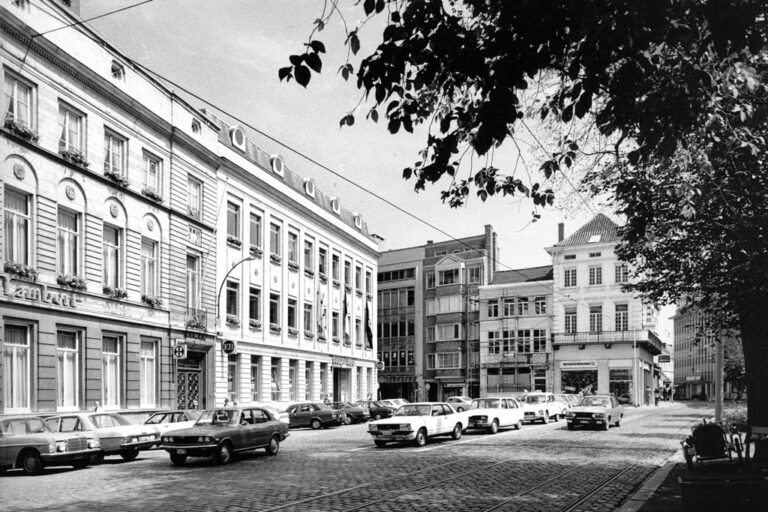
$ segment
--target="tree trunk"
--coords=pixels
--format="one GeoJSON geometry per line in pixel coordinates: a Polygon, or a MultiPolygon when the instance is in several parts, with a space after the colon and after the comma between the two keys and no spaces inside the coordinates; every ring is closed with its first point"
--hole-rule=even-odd
{"type": "MultiPolygon", "coordinates": [[[[745,365],[745,377],[747,385],[748,402],[748,425],[753,426],[768,427],[768,290],[764,289],[754,294],[750,299],[742,302],[739,314],[741,327],[741,334],[745,365]]],[[[755,444],[753,467],[758,468],[768,465],[768,442],[763,441],[755,444]]]]}

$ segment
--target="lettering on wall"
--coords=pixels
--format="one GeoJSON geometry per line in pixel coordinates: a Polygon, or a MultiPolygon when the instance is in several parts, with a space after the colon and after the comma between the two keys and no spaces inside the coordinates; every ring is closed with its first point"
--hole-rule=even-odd
{"type": "Polygon", "coordinates": [[[82,296],[71,292],[66,292],[56,288],[49,289],[48,285],[33,283],[12,279],[6,275],[0,274],[0,286],[3,296],[12,299],[17,299],[26,300],[68,308],[76,309],[84,306],[84,300],[82,296]]]}

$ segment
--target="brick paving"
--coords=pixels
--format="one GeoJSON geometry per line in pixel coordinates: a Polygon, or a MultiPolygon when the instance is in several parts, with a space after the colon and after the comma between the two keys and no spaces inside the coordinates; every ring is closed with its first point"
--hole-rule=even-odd
{"type": "Polygon", "coordinates": [[[616,510],[677,448],[694,423],[712,412],[696,404],[682,403],[627,409],[623,426],[607,431],[566,430],[564,422],[525,426],[520,431],[510,430],[494,435],[469,433],[456,442],[448,438],[431,439],[425,448],[395,445],[375,449],[364,424],[317,431],[293,430],[276,457],[265,456],[264,451],[246,454],[229,466],[219,466],[206,459],[189,459],[185,467],[172,466],[165,451],[143,452],[135,462],[125,462],[118,458],[108,458],[105,464],[80,470],[52,467],[39,477],[28,477],[14,470],[0,477],[0,493],[3,510],[100,511],[106,509],[147,512],[160,511],[308,511],[327,512],[359,510],[369,512],[429,509],[449,512],[470,510],[529,511],[566,509],[586,495],[590,496],[572,510],[585,511],[616,510]]]}

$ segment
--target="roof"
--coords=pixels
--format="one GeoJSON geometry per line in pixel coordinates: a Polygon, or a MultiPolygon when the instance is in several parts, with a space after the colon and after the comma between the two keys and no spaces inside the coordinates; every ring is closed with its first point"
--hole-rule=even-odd
{"type": "Polygon", "coordinates": [[[553,265],[512,270],[504,271],[498,271],[495,273],[491,284],[508,284],[553,280],[553,265]]]}
{"type": "Polygon", "coordinates": [[[618,233],[619,226],[603,214],[597,214],[594,218],[580,228],[569,237],[555,245],[555,247],[565,247],[585,245],[592,243],[603,243],[616,242],[620,241],[620,237],[618,233]]]}

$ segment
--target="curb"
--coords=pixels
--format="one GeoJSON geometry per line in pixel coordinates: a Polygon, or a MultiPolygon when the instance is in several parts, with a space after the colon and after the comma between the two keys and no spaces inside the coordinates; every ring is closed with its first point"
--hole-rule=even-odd
{"type": "Polygon", "coordinates": [[[639,490],[632,494],[622,506],[618,508],[618,512],[637,512],[651,497],[662,484],[676,464],[669,464],[675,459],[679,460],[682,455],[682,450],[679,449],[662,463],[661,467],[654,472],[644,483],[639,490]]]}

